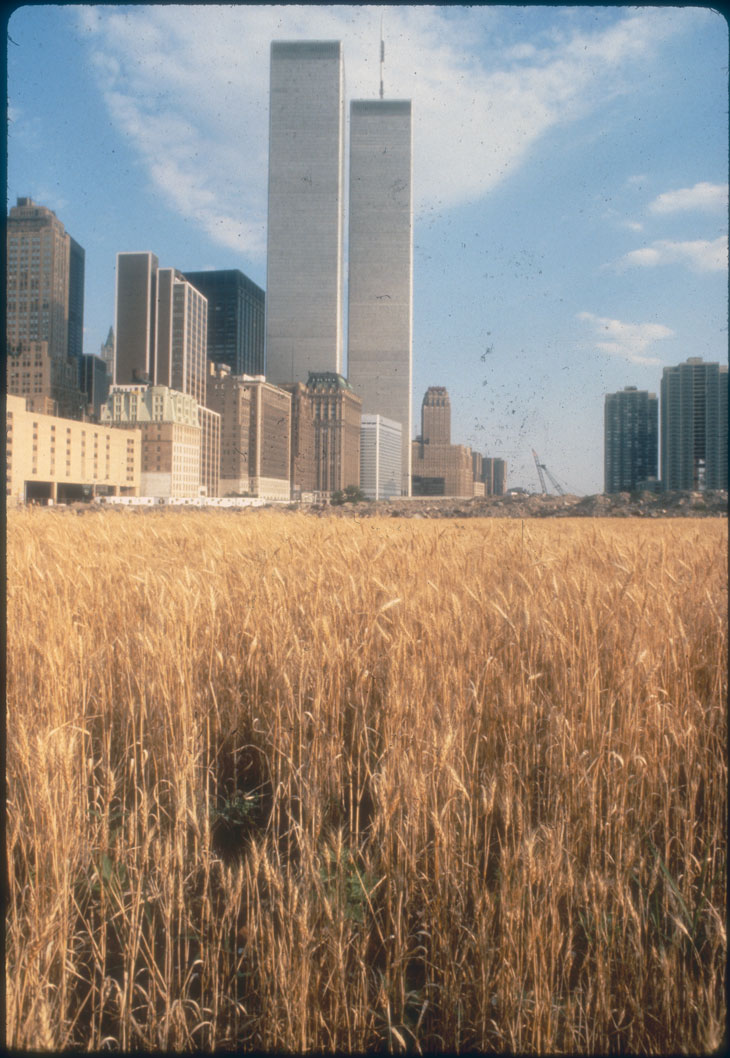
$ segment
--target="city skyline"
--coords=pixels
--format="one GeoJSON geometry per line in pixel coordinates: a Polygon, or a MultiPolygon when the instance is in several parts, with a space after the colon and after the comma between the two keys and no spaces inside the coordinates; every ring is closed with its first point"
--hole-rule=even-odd
{"type": "Polygon", "coordinates": [[[535,447],[570,492],[601,492],[603,463],[602,413],[604,394],[632,385],[657,392],[663,367],[697,356],[722,363],[726,359],[727,28],[720,15],[705,9],[551,8],[184,8],[157,7],[23,8],[9,20],[9,201],[25,195],[52,209],[87,252],[85,352],[98,354],[113,318],[115,253],[150,249],[182,271],[236,267],[265,288],[265,261],[269,46],[276,39],[341,39],[345,58],[347,98],[377,98],[381,16],[385,27],[385,94],[413,100],[415,218],[413,402],[431,385],[446,385],[453,408],[453,441],[507,461],[510,483],[536,488],[531,448],[535,447]]]}

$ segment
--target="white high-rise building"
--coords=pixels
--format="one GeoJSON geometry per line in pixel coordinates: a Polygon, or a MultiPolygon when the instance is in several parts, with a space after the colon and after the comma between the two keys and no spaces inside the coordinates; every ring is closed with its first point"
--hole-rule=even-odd
{"type": "Polygon", "coordinates": [[[402,424],[401,492],[411,495],[412,380],[412,274],[413,270],[412,147],[411,101],[382,100],[352,101],[350,112],[348,378],[355,392],[362,398],[363,414],[381,415],[402,424]]]}
{"type": "Polygon", "coordinates": [[[361,418],[360,461],[360,487],[366,497],[375,500],[387,499],[401,495],[402,485],[402,432],[400,423],[388,419],[382,416],[363,414],[361,418]]]}
{"type": "Polygon", "coordinates": [[[307,381],[309,371],[342,372],[342,339],[344,131],[344,68],[341,43],[336,41],[273,42],[271,46],[266,331],[266,379],[276,384],[307,381]]]}
{"type": "Polygon", "coordinates": [[[158,270],[157,324],[156,383],[193,396],[203,406],[206,400],[207,354],[207,299],[175,268],[165,268],[158,270]]]}

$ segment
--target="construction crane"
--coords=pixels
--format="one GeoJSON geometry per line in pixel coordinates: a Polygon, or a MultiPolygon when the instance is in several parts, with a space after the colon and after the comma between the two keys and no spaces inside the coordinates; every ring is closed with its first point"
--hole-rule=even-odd
{"type": "Polygon", "coordinates": [[[540,462],[538,455],[533,448],[532,453],[536,466],[543,494],[547,495],[548,491],[545,480],[546,474],[552,486],[559,495],[563,496],[565,493],[563,489],[544,463],[540,462]]]}

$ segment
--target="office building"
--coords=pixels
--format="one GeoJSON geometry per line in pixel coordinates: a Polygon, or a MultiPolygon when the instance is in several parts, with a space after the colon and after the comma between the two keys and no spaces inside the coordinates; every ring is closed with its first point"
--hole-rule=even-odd
{"type": "Polygon", "coordinates": [[[150,252],[126,252],[117,254],[115,326],[116,349],[113,381],[115,385],[125,385],[156,382],[157,294],[158,258],[150,252]]]}
{"type": "Polygon", "coordinates": [[[219,489],[220,481],[220,455],[221,417],[217,412],[203,405],[198,405],[198,412],[201,429],[200,474],[200,491],[203,496],[216,497],[220,495],[219,489]]]}
{"type": "Polygon", "coordinates": [[[605,493],[630,492],[650,487],[657,476],[658,452],[658,402],[655,394],[639,390],[635,387],[625,387],[623,391],[606,395],[604,409],[604,489],[605,493]]]}
{"type": "Polygon", "coordinates": [[[192,498],[201,495],[201,428],[198,403],[192,396],[171,390],[167,387],[143,384],[114,387],[102,411],[102,421],[105,425],[126,429],[132,428],[141,432],[141,450],[140,495],[161,498],[192,498]]]}
{"type": "Polygon", "coordinates": [[[486,495],[486,490],[484,480],[484,476],[483,457],[481,453],[472,451],[472,474],[474,493],[475,496],[482,496],[486,495]]]}
{"type": "Polygon", "coordinates": [[[265,354],[267,379],[274,384],[305,382],[310,372],[342,371],[343,203],[344,161],[344,72],[341,42],[330,41],[273,42],[271,45],[266,323],[265,354]]]}
{"type": "Polygon", "coordinates": [[[8,393],[26,398],[29,410],[79,420],[87,412],[88,398],[79,385],[79,364],[83,364],[83,356],[80,360],[64,356],[50,356],[47,341],[32,341],[24,340],[8,345],[6,365],[6,385],[8,393]]]}
{"type": "Polygon", "coordinates": [[[313,372],[308,375],[307,388],[312,402],[315,440],[316,492],[327,493],[343,490],[349,485],[360,486],[360,457],[361,401],[347,380],[339,374],[332,372],[313,372]]]}
{"type": "Polygon", "coordinates": [[[83,357],[84,295],[85,269],[85,250],[69,235],[69,284],[68,307],[68,355],[77,359],[83,357]]]}
{"type": "Polygon", "coordinates": [[[78,385],[84,396],[86,408],[86,414],[98,421],[101,413],[101,407],[105,404],[109,394],[110,380],[105,362],[101,357],[89,354],[78,357],[78,385]]]}
{"type": "Polygon", "coordinates": [[[503,459],[495,458],[492,461],[492,495],[504,495],[506,491],[506,463],[503,459]]]}
{"type": "Polygon", "coordinates": [[[348,378],[363,402],[363,414],[378,414],[402,424],[402,494],[410,494],[411,472],[413,206],[412,197],[412,132],[410,100],[352,101],[350,115],[348,342],[348,378]]]}
{"type": "Polygon", "coordinates": [[[9,394],[6,398],[6,500],[9,505],[25,502],[64,502],[91,498],[97,495],[139,495],[141,467],[141,432],[134,429],[122,433],[107,426],[77,421],[28,409],[25,398],[9,394]]]}
{"type": "Polygon", "coordinates": [[[446,388],[442,386],[431,386],[427,390],[422,401],[421,416],[421,439],[424,444],[445,445],[451,445],[451,416],[450,399],[446,388]]]}
{"type": "Polygon", "coordinates": [[[215,415],[206,413],[207,351],[207,299],[178,269],[159,267],[158,257],[150,252],[117,254],[116,340],[115,369],[116,385],[136,385],[144,383],[169,389],[192,397],[200,407],[199,419],[201,448],[199,466],[201,475],[199,483],[205,495],[216,496],[218,489],[220,422],[215,415]]]}
{"type": "Polygon", "coordinates": [[[378,415],[361,414],[360,466],[360,488],[366,497],[373,500],[388,499],[402,495],[402,424],[378,415]]]}
{"type": "Polygon", "coordinates": [[[313,401],[307,387],[302,383],[293,383],[280,386],[291,394],[291,431],[290,454],[290,475],[292,494],[292,499],[313,500],[315,496],[317,483],[315,431],[313,401]]]}
{"type": "Polygon", "coordinates": [[[451,445],[451,412],[448,392],[444,387],[434,386],[428,388],[423,398],[421,412],[421,434],[412,443],[412,495],[474,497],[472,452],[468,446],[451,445]]]}
{"type": "Polygon", "coordinates": [[[228,365],[233,375],[264,375],[265,297],[264,291],[238,269],[184,272],[186,279],[206,297],[208,305],[207,358],[209,362],[228,365]]]}
{"type": "Polygon", "coordinates": [[[482,462],[482,480],[484,484],[485,495],[504,495],[506,488],[506,464],[504,460],[492,457],[488,457],[484,456],[482,462]]]}
{"type": "Polygon", "coordinates": [[[728,489],[728,367],[694,357],[679,365],[664,369],[661,384],[661,479],[664,490],[687,490],[728,489]]]}
{"type": "Polygon", "coordinates": [[[23,342],[46,342],[49,355],[54,358],[79,357],[82,352],[84,287],[84,251],[66,232],[63,224],[50,209],[36,204],[31,198],[23,197],[9,212],[6,231],[7,265],[6,310],[6,337],[9,344],[16,347],[23,342]]]}
{"type": "Polygon", "coordinates": [[[157,271],[157,326],[154,383],[194,397],[200,405],[205,405],[207,370],[207,301],[204,295],[174,268],[164,268],[157,271]]]}
{"type": "Polygon", "coordinates": [[[261,376],[233,376],[226,365],[211,365],[208,381],[208,406],[220,415],[221,429],[220,454],[220,495],[248,495],[271,500],[289,500],[291,496],[290,475],[291,393],[269,383],[261,376]]]}

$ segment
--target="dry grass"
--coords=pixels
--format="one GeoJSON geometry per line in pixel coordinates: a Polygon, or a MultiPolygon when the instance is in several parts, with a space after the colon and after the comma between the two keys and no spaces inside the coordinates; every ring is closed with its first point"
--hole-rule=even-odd
{"type": "Polygon", "coordinates": [[[721,1044],[725,1025],[727,522],[694,522],[335,521],[272,513],[67,514],[32,511],[9,514],[7,845],[10,893],[6,930],[8,1044],[21,1048],[447,1050],[700,1052],[721,1044]]]}

